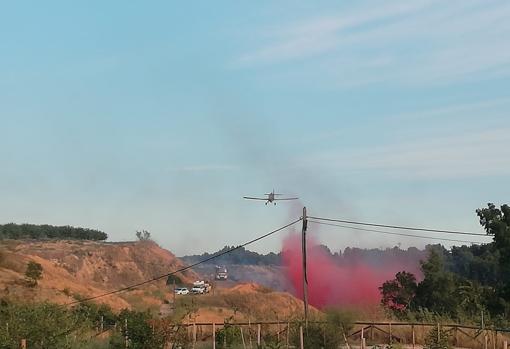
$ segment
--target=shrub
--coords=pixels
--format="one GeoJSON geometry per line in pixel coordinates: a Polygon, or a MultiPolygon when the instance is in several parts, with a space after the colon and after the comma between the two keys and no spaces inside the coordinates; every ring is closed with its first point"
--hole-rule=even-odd
{"type": "Polygon", "coordinates": [[[216,345],[220,348],[224,348],[224,343],[229,347],[235,344],[238,344],[242,342],[240,328],[226,324],[225,323],[225,327],[216,331],[216,345]]]}
{"type": "Polygon", "coordinates": [[[25,274],[26,278],[28,279],[30,287],[31,286],[35,286],[37,285],[37,281],[42,277],[42,273],[43,269],[41,265],[41,264],[31,261],[30,260],[27,264],[27,268],[25,274]]]}
{"type": "Polygon", "coordinates": [[[449,343],[449,333],[438,326],[434,326],[429,332],[425,340],[425,344],[424,349],[450,349],[451,347],[449,343]]]}

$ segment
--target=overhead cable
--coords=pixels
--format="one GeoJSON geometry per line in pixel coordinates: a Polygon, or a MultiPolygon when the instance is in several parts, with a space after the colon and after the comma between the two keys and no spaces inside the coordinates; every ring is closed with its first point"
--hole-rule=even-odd
{"type": "Polygon", "coordinates": [[[326,218],[311,216],[307,216],[307,218],[321,221],[334,222],[345,223],[349,224],[379,227],[394,229],[406,230],[419,231],[439,233],[450,234],[468,235],[475,236],[487,236],[487,234],[461,231],[444,230],[436,229],[403,226],[391,225],[380,224],[360,222],[356,221],[352,221],[339,219],[326,218]]]}
{"type": "Polygon", "coordinates": [[[402,236],[427,239],[454,242],[477,244],[486,243],[484,242],[480,242],[464,240],[450,239],[446,238],[442,238],[431,236],[427,236],[410,234],[393,232],[379,230],[349,226],[345,225],[331,223],[315,221],[316,220],[309,220],[307,221],[316,224],[339,227],[343,228],[356,230],[361,231],[371,232],[384,234],[402,236]]]}

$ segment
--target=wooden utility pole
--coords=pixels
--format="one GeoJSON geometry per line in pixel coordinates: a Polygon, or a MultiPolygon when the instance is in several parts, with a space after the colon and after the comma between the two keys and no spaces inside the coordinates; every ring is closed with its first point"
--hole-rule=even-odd
{"type": "Polygon", "coordinates": [[[307,249],[306,242],[307,220],[307,216],[306,207],[303,207],[302,226],[302,259],[303,289],[303,294],[304,310],[305,330],[308,326],[308,291],[307,268],[307,249]]]}

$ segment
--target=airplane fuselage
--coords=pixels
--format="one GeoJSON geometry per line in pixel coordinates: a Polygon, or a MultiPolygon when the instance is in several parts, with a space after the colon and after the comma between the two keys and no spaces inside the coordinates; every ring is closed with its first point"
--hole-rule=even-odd
{"type": "Polygon", "coordinates": [[[274,191],[268,194],[266,195],[268,195],[267,202],[265,204],[267,205],[269,203],[274,203],[275,206],[276,204],[276,202],[274,202],[275,196],[274,191]]]}

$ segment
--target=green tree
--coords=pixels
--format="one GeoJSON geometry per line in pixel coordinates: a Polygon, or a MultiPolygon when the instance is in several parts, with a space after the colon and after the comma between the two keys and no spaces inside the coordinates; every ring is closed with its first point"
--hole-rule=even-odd
{"type": "MultiPolygon", "coordinates": [[[[118,318],[121,325],[122,323],[122,335],[129,337],[130,348],[135,349],[153,349],[162,348],[164,344],[164,338],[156,333],[153,334],[152,328],[149,322],[152,318],[151,314],[148,312],[139,312],[125,309],[120,312],[118,318]],[[124,326],[127,322],[127,327],[124,326]]],[[[112,342],[112,348],[116,348],[115,347],[112,342]]]]}
{"type": "Polygon", "coordinates": [[[415,296],[418,285],[417,286],[416,277],[411,273],[403,271],[396,274],[395,279],[386,281],[379,289],[381,293],[382,297],[381,301],[382,305],[391,310],[397,314],[401,314],[408,309],[415,296]]]}
{"type": "Polygon", "coordinates": [[[476,210],[476,212],[480,220],[480,224],[484,227],[488,235],[492,235],[494,238],[494,247],[499,256],[499,283],[497,286],[500,291],[500,296],[510,303],[510,206],[504,204],[499,209],[492,203],[488,203],[488,207],[476,210]]]}
{"type": "Polygon", "coordinates": [[[30,261],[27,264],[27,268],[25,274],[25,275],[28,280],[30,285],[32,286],[36,286],[39,279],[41,279],[43,270],[42,265],[36,262],[30,261]]]}
{"type": "Polygon", "coordinates": [[[457,313],[459,301],[458,293],[458,289],[460,278],[450,272],[445,270],[444,260],[437,250],[432,249],[430,253],[428,260],[422,263],[422,270],[424,278],[418,285],[414,302],[413,307],[416,308],[422,307],[439,314],[449,315],[455,317],[457,313]]]}

